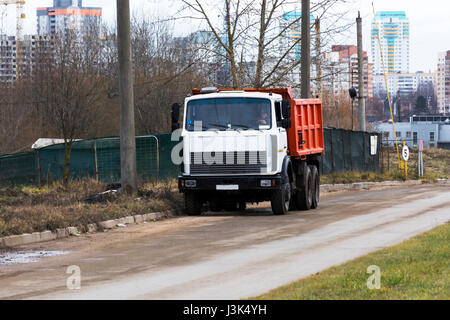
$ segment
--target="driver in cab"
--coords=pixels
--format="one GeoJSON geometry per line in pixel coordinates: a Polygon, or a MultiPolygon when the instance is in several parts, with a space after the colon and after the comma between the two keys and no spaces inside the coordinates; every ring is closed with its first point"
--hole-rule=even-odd
{"type": "Polygon", "coordinates": [[[256,122],[260,125],[267,125],[271,124],[268,122],[270,121],[268,113],[264,110],[261,110],[258,121],[256,122]]]}

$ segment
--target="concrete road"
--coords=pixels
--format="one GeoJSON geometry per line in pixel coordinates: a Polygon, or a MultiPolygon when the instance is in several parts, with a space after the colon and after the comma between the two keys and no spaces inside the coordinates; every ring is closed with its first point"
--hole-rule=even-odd
{"type": "Polygon", "coordinates": [[[448,186],[426,185],[375,190],[329,194],[322,198],[319,209],[305,212],[293,212],[285,216],[273,216],[268,208],[249,209],[244,213],[210,213],[200,217],[178,217],[159,222],[131,226],[127,228],[19,248],[25,252],[64,250],[70,253],[59,256],[42,258],[39,262],[10,265],[0,265],[0,299],[239,299],[263,293],[271,289],[379,249],[398,243],[413,236],[450,221],[450,191],[448,186]],[[71,290],[67,289],[67,280],[72,275],[66,273],[69,266],[78,266],[81,273],[81,290],[71,290]]]}

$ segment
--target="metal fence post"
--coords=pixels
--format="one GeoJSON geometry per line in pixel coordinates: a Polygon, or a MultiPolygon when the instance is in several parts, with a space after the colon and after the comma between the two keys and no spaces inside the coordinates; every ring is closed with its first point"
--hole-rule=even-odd
{"type": "Polygon", "coordinates": [[[40,153],[39,151],[35,151],[37,152],[38,168],[37,167],[38,175],[38,186],[41,187],[41,170],[40,157],[40,153]]]}
{"type": "Polygon", "coordinates": [[[333,142],[334,130],[331,130],[330,142],[331,156],[331,173],[333,173],[335,172],[334,155],[333,146],[333,142]]]}
{"type": "Polygon", "coordinates": [[[159,179],[160,176],[160,162],[159,145],[159,141],[157,137],[155,136],[149,136],[152,137],[156,140],[156,174],[159,179]]]}
{"type": "Polygon", "coordinates": [[[98,168],[98,161],[97,154],[96,141],[94,141],[94,174],[95,178],[98,182],[99,179],[98,168]]]}

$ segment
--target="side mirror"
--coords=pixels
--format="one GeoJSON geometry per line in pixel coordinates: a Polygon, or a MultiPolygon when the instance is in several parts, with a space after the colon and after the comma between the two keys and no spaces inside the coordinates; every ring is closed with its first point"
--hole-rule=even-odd
{"type": "Polygon", "coordinates": [[[289,119],[290,121],[291,115],[291,109],[290,100],[283,100],[282,103],[282,115],[284,119],[289,119]]]}
{"type": "Polygon", "coordinates": [[[171,116],[172,132],[180,128],[179,119],[180,106],[177,102],[172,105],[171,116]]]}
{"type": "Polygon", "coordinates": [[[290,129],[291,127],[291,119],[283,119],[281,123],[281,126],[286,129],[290,129]]]}

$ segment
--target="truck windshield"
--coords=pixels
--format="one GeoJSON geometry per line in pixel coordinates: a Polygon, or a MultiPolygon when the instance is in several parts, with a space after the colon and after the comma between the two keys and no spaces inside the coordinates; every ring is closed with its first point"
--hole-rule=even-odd
{"type": "Polygon", "coordinates": [[[271,107],[271,103],[269,99],[255,98],[213,98],[209,99],[193,100],[188,102],[187,107],[186,126],[186,130],[191,131],[203,131],[210,130],[219,131],[232,130],[266,130],[271,129],[272,124],[271,107]]]}

